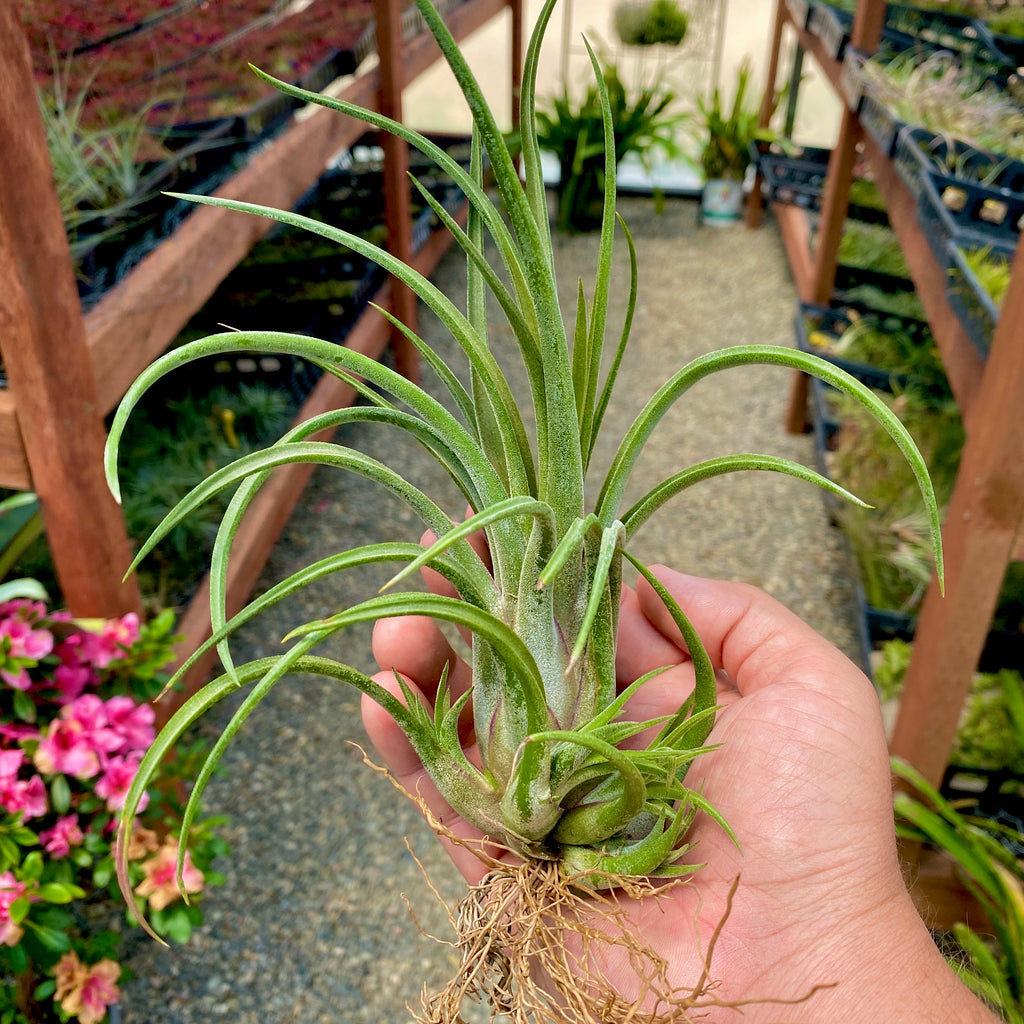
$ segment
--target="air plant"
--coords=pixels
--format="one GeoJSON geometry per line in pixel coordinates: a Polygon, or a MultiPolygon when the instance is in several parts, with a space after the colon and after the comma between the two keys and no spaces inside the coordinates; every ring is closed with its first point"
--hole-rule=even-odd
{"type": "MultiPolygon", "coordinates": [[[[618,343],[602,381],[616,219],[615,149],[608,95],[595,54],[588,46],[603,110],[604,201],[595,284],[587,297],[581,282],[573,326],[568,331],[557,298],[553,248],[535,130],[535,86],[541,40],[558,0],[546,0],[527,49],[520,106],[523,178],[457,44],[429,0],[415,2],[458,80],[474,117],[474,150],[469,173],[425,138],[396,122],[353,105],[275,82],[284,91],[393,133],[436,161],[468,195],[469,221],[465,230],[424,190],[420,190],[468,258],[469,287],[465,312],[422,276],[364,238],[299,215],[216,197],[193,197],[196,201],[268,217],[309,230],[372,259],[411,287],[466,353],[466,384],[409,328],[384,313],[411,342],[454,399],[454,414],[393,370],[342,346],[300,335],[243,331],[217,335],[174,349],[146,370],[126,395],[112,423],[107,450],[107,479],[117,495],[117,446],[127,418],[147,387],[166,373],[195,359],[240,349],[292,354],[354,384],[366,404],[325,413],[291,429],[279,442],[213,473],[173,510],[137,554],[136,565],[179,521],[222,489],[235,486],[211,556],[211,639],[184,667],[215,645],[225,672],[182,704],[148,752],[126,800],[120,828],[121,862],[137,804],[167,751],[204,712],[243,686],[249,690],[197,778],[191,799],[198,800],[228,742],[271,688],[289,673],[311,671],[352,684],[387,710],[401,726],[444,798],[467,820],[528,863],[558,872],[563,892],[614,890],[634,880],[683,876],[688,829],[698,813],[729,825],[686,780],[687,768],[705,750],[716,712],[715,671],[700,639],[681,609],[629,547],[634,534],[669,499],[702,480],[751,468],[788,474],[853,498],[803,465],[767,455],[733,454],[676,471],[627,509],[623,496],[642,447],[668,409],[699,381],[719,370],[759,363],[816,374],[851,395],[876,415],[907,459],[924,499],[941,579],[939,514],[925,463],[899,420],[863,384],[815,356],[765,344],[727,348],[701,356],[668,377],[628,429],[592,501],[583,485],[630,332],[639,273],[632,240],[623,223],[631,270],[630,298],[618,343]],[[428,547],[393,541],[341,551],[283,580],[228,620],[225,605],[226,572],[232,539],[249,504],[274,467],[293,462],[324,464],[360,474],[401,498],[438,539],[428,547]],[[456,699],[443,680],[431,709],[404,688],[404,703],[355,668],[314,653],[319,644],[349,625],[405,615],[426,615],[472,631],[473,684],[456,699]],[[619,601],[626,562],[653,585],[683,635],[695,667],[696,689],[665,719],[638,723],[623,718],[624,703],[651,678],[647,675],[617,694],[614,668],[619,601]],[[286,602],[313,580],[358,565],[385,562],[401,565],[384,592],[294,629],[283,654],[235,666],[229,642],[233,631],[276,602],[286,602]],[[414,438],[451,475],[471,511],[459,522],[391,468],[338,443],[308,440],[326,429],[360,421],[386,424],[414,438]],[[528,377],[537,432],[532,442],[511,387],[489,348],[485,300],[489,291],[508,320],[528,377]],[[427,565],[452,582],[461,599],[396,586],[427,565]],[[471,712],[480,748],[480,763],[468,761],[460,743],[460,719],[471,712]],[[481,187],[484,150],[504,209],[500,211],[481,187]],[[491,267],[485,255],[484,232],[490,235],[503,266],[491,267]],[[481,532],[487,541],[486,562],[469,540],[481,532]],[[648,729],[654,737],[640,749],[635,739],[648,729]]],[[[457,1020],[460,993],[496,990],[479,979],[482,968],[474,956],[455,985],[456,1003],[430,1019],[457,1020]]],[[[587,986],[577,1020],[602,1020],[610,997],[587,986]]],[[[528,968],[514,977],[519,1017],[538,988],[528,968]]],[[[515,928],[490,945],[496,971],[508,971],[515,928]]],[[[478,908],[478,927],[496,929],[494,913],[478,908]]],[[[550,1003],[546,1019],[566,1019],[550,1003]]],[[[511,1011],[500,998],[493,1013],[511,1011]]]]}

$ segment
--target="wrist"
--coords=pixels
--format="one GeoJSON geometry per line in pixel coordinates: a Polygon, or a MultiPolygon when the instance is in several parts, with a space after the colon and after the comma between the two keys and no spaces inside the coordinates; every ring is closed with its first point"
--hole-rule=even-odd
{"type": "Polygon", "coordinates": [[[865,1020],[885,1021],[890,1024],[998,1024],[998,1018],[962,983],[936,946],[906,891],[874,911],[869,919],[850,922],[851,927],[829,945],[817,962],[822,982],[827,982],[831,970],[836,983],[812,996],[799,1019],[830,1024],[858,1024],[865,1020]]]}

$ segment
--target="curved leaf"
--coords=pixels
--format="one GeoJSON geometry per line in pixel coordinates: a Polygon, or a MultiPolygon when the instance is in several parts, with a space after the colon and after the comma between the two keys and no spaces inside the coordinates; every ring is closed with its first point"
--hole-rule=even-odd
{"type": "Polygon", "coordinates": [[[788,367],[816,376],[850,395],[872,412],[899,448],[913,471],[927,511],[938,579],[941,585],[944,578],[939,510],[926,464],[911,437],[900,421],[870,389],[851,375],[817,356],[791,349],[764,345],[728,347],[694,359],[669,379],[649,401],[632,425],[617,452],[598,498],[596,513],[605,525],[613,521],[633,467],[643,446],[663,416],[676,400],[698,381],[716,371],[743,365],[762,364],[788,367]]]}
{"type": "Polygon", "coordinates": [[[747,471],[768,471],[786,474],[816,485],[865,508],[871,507],[835,482],[796,462],[768,455],[742,453],[703,461],[672,476],[644,495],[621,519],[630,537],[665,503],[683,490],[700,481],[734,472],[747,471]]]}

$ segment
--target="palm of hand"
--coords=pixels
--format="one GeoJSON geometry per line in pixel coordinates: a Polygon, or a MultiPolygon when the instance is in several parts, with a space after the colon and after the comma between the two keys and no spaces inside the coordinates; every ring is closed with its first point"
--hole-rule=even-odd
{"type": "MultiPolygon", "coordinates": [[[[629,914],[655,950],[673,964],[673,983],[692,986],[702,973],[709,942],[727,912],[730,887],[738,875],[742,881],[716,944],[712,975],[723,980],[715,995],[722,1000],[799,999],[837,979],[829,976],[829,947],[851,922],[904,892],[894,853],[888,757],[874,693],[864,675],[797,618],[753,588],[699,581],[663,569],[659,574],[693,622],[719,672],[721,711],[709,741],[719,748],[697,759],[687,778],[719,810],[735,832],[739,847],[712,820],[700,816],[691,834],[694,861],[704,864],[693,885],[677,886],[666,899],[626,903],[629,914]]],[[[623,597],[617,672],[623,686],[646,671],[666,665],[676,666],[650,681],[627,707],[630,717],[647,718],[675,710],[693,686],[693,674],[676,629],[653,592],[644,587],[623,597]]],[[[453,656],[447,643],[429,620],[404,619],[379,622],[373,642],[378,663],[398,670],[430,699],[443,664],[453,656]]],[[[370,737],[402,786],[421,795],[445,826],[464,839],[481,838],[441,801],[398,728],[378,706],[364,699],[364,719],[370,737]]],[[[478,882],[487,869],[467,850],[448,844],[453,858],[470,883],[478,882]]],[[[745,1007],[743,1021],[779,1020],[779,1006],[769,1003],[745,1007]]],[[[469,667],[456,661],[450,677],[454,689],[468,685],[469,667]]],[[[623,987],[628,987],[628,963],[606,965],[610,976],[620,969],[623,987]]],[[[377,677],[381,684],[397,689],[389,671],[377,677]]]]}

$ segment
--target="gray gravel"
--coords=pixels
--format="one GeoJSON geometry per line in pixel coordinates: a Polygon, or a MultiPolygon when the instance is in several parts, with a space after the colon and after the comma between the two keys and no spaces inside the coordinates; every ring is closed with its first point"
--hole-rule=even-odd
{"type": "MultiPolygon", "coordinates": [[[[220,867],[228,879],[204,900],[207,922],[186,948],[163,949],[143,938],[131,938],[128,965],[137,977],[124,985],[123,1019],[131,1024],[183,1024],[228,1020],[236,1024],[332,1024],[406,1020],[405,1002],[447,975],[452,951],[422,936],[401,895],[408,894],[422,928],[445,935],[446,916],[424,885],[411,848],[447,900],[459,895],[459,882],[416,812],[361,761],[357,695],[347,688],[302,676],[282,681],[238,735],[206,800],[207,812],[230,815],[226,836],[235,851],[220,867]]],[[[751,342],[791,345],[795,296],[778,236],[770,223],[759,230],[698,228],[694,201],[670,199],[660,215],[647,198],[626,198],[620,205],[636,237],[642,282],[633,340],[595,464],[602,467],[641,405],[665,378],[690,358],[724,345],[751,342]]],[[[859,653],[849,558],[816,490],[778,474],[748,474],[707,482],[669,506],[638,537],[638,555],[697,573],[754,582],[778,597],[855,658],[859,653]]],[[[636,471],[636,496],[673,470],[703,458],[735,451],[765,451],[813,464],[811,439],[786,434],[782,424],[790,377],[785,369],[733,369],[700,384],[662,421],[636,471]]],[[[263,588],[323,554],[376,539],[417,539],[421,530],[408,511],[359,479],[318,469],[264,572],[263,588]]],[[[275,613],[239,638],[238,658],[270,654],[289,626],[372,594],[383,579],[381,572],[364,571],[321,586],[288,611],[275,613]]],[[[462,505],[443,471],[384,428],[367,426],[345,431],[340,440],[388,462],[455,514],[462,505]]],[[[557,239],[560,286],[570,309],[579,276],[591,281],[597,239],[587,236],[557,239]]],[[[368,629],[344,633],[328,653],[371,671],[368,629]]],[[[463,261],[453,252],[441,263],[434,282],[457,298],[466,287],[463,261]]],[[[422,315],[421,332],[446,357],[454,347],[428,313],[422,315]]],[[[221,707],[202,728],[213,737],[229,712],[221,707]]],[[[511,341],[497,326],[496,348],[511,341]]],[[[619,265],[619,291],[625,291],[626,268],[619,265]]],[[[613,337],[622,316],[612,312],[613,337]]]]}

